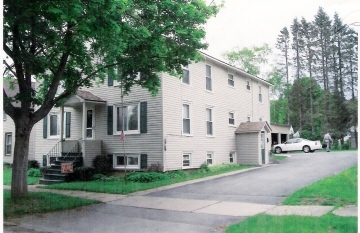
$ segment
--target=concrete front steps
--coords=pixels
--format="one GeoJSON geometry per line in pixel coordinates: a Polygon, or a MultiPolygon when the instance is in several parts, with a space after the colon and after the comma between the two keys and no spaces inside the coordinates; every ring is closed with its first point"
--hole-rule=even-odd
{"type": "Polygon", "coordinates": [[[69,181],[69,173],[62,173],[61,170],[61,164],[64,163],[73,163],[73,168],[79,167],[83,166],[83,159],[82,154],[75,153],[73,154],[69,154],[66,156],[57,157],[55,161],[51,164],[50,168],[46,169],[44,174],[44,178],[43,178],[39,180],[39,184],[44,184],[46,185],[58,183],[69,181]]]}

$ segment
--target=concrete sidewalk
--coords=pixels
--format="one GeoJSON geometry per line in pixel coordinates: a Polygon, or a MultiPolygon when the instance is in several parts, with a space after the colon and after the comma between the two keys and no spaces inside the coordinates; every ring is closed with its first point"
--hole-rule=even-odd
{"type": "MultiPolygon", "coordinates": [[[[71,196],[95,200],[105,203],[116,205],[143,208],[163,210],[168,210],[184,212],[200,213],[217,215],[249,217],[262,213],[279,216],[286,215],[313,216],[321,216],[331,211],[336,215],[341,216],[349,216],[358,217],[358,210],[357,206],[345,206],[335,210],[333,206],[295,206],[269,205],[252,203],[203,200],[172,198],[143,196],[146,194],[157,191],[164,190],[217,178],[244,172],[259,168],[253,168],[244,170],[228,173],[180,183],[148,190],[137,192],[127,195],[100,193],[80,191],[47,189],[37,188],[38,185],[29,185],[29,192],[49,192],[71,196]]],[[[3,185],[3,189],[10,189],[10,186],[3,185]]]]}

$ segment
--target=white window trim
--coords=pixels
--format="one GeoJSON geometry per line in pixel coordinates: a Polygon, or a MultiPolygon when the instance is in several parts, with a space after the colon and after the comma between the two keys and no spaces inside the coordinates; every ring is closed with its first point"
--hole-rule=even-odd
{"type": "Polygon", "coordinates": [[[214,161],[215,163],[214,158],[214,152],[210,151],[209,151],[207,152],[206,153],[206,160],[205,160],[207,165],[210,166],[214,165],[215,164],[214,161]],[[211,156],[210,160],[211,158],[211,164],[208,163],[208,158],[209,160],[208,155],[212,155],[211,156]]]}
{"type": "Polygon", "coordinates": [[[247,122],[251,122],[251,120],[252,120],[250,115],[248,115],[246,120],[247,122]]]}
{"type": "MultiPolygon", "coordinates": [[[[61,119],[60,112],[49,112],[47,116],[47,139],[59,139],[60,137],[60,126],[61,128],[60,119],[61,119]],[[56,115],[58,116],[58,120],[57,121],[59,134],[55,135],[50,135],[51,122],[50,121],[50,115],[56,115]]],[[[66,129],[66,117],[63,117],[63,136],[65,139],[66,129]]],[[[67,111],[66,113],[64,110],[64,116],[66,116],[67,111]]]]}
{"type": "MultiPolygon", "coordinates": [[[[128,153],[127,152],[126,157],[137,157],[138,159],[138,165],[126,165],[126,169],[132,169],[136,170],[140,169],[141,158],[140,154],[134,153],[128,153]]],[[[125,169],[125,166],[121,165],[117,165],[117,157],[121,156],[125,156],[124,155],[123,151],[122,153],[114,153],[113,156],[113,168],[116,169],[125,169]]],[[[128,159],[127,161],[129,161],[128,159]]]]}
{"type": "Polygon", "coordinates": [[[182,168],[183,169],[191,169],[192,167],[192,153],[190,152],[183,152],[181,156],[182,168]],[[184,155],[189,155],[189,166],[184,166],[184,155]]]}
{"type": "Polygon", "coordinates": [[[7,113],[6,115],[5,111],[3,111],[3,121],[6,121],[7,119],[7,113]]]}
{"type": "Polygon", "coordinates": [[[213,93],[214,88],[213,87],[213,82],[212,75],[213,77],[212,70],[212,66],[208,64],[205,64],[205,78],[206,76],[205,81],[205,91],[208,92],[213,93]],[[209,78],[211,81],[211,87],[210,85],[211,90],[208,90],[207,87],[207,79],[209,78]],[[211,67],[210,68],[210,77],[208,77],[206,71],[207,71],[207,66],[211,67]]]}
{"type": "Polygon", "coordinates": [[[183,136],[191,137],[193,136],[192,131],[193,133],[192,126],[192,103],[187,101],[183,101],[181,107],[182,108],[181,113],[181,132],[183,136]],[[184,133],[183,130],[184,125],[183,124],[183,118],[184,120],[183,116],[184,112],[183,111],[183,105],[188,105],[189,107],[189,111],[190,127],[190,133],[188,134],[189,133],[184,133]]]}
{"type": "Polygon", "coordinates": [[[6,156],[11,156],[13,152],[13,137],[11,132],[6,132],[5,135],[5,142],[4,151],[5,149],[4,154],[6,156]],[[12,147],[10,149],[10,153],[7,153],[7,146],[8,146],[12,147]],[[8,139],[8,135],[12,136],[11,137],[10,145],[9,142],[7,139],[8,139]]]}
{"type": "Polygon", "coordinates": [[[228,86],[232,88],[236,87],[235,86],[234,74],[228,73],[228,86]],[[231,85],[229,84],[229,80],[232,80],[233,81],[233,85],[231,85]],[[232,79],[229,79],[229,75],[233,76],[232,77],[232,79]]]}
{"type": "Polygon", "coordinates": [[[188,71],[188,75],[189,83],[185,83],[183,82],[183,78],[181,78],[181,81],[183,85],[185,85],[190,86],[191,84],[190,73],[189,66],[182,66],[182,70],[184,70],[188,71]]]}
{"type": "Polygon", "coordinates": [[[228,125],[232,127],[236,127],[235,124],[236,126],[235,117],[235,111],[229,111],[228,114],[228,125]],[[229,122],[230,118],[230,113],[234,114],[233,115],[234,124],[230,124],[229,122]]]}
{"type": "Polygon", "coordinates": [[[251,92],[251,81],[248,79],[246,79],[246,91],[251,92]],[[249,82],[249,85],[248,84],[249,82]],[[248,88],[249,87],[249,90],[248,88]]]}
{"type": "MultiPolygon", "coordinates": [[[[133,105],[138,105],[138,129],[136,130],[124,130],[124,134],[127,135],[140,134],[140,102],[135,102],[137,103],[127,103],[122,107],[125,107],[133,105]]],[[[116,104],[115,106],[114,104],[113,117],[113,135],[121,135],[122,131],[117,131],[117,108],[120,107],[121,109],[122,105],[120,104],[116,104]]]]}
{"type": "Polygon", "coordinates": [[[236,163],[236,159],[235,161],[236,157],[236,151],[230,151],[229,154],[229,163],[232,164],[236,163]],[[233,162],[230,162],[231,154],[232,156],[233,162]]]}
{"type": "Polygon", "coordinates": [[[263,103],[262,98],[263,97],[262,92],[262,86],[259,85],[259,94],[258,99],[259,103],[263,103]],[[261,97],[261,102],[260,99],[260,95],[261,97]]]}
{"type": "Polygon", "coordinates": [[[205,113],[206,119],[206,136],[209,137],[215,137],[215,133],[214,120],[213,107],[206,107],[205,113]],[[208,134],[207,131],[207,121],[208,123],[207,114],[207,110],[209,109],[211,113],[211,121],[210,121],[212,124],[212,134],[208,134]]]}

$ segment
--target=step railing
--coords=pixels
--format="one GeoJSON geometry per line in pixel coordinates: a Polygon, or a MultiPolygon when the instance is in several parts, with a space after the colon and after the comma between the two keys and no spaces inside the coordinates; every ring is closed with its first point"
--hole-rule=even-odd
{"type": "Polygon", "coordinates": [[[73,160],[68,160],[68,159],[70,156],[70,154],[77,154],[77,158],[81,153],[81,144],[82,138],[81,138],[77,140],[72,147],[63,157],[62,155],[63,159],[64,160],[69,162],[73,162],[78,158],[71,159],[73,160]]]}
{"type": "MultiPolygon", "coordinates": [[[[62,151],[61,150],[60,146],[61,144],[61,139],[60,141],[56,143],[54,147],[52,148],[48,154],[43,157],[45,157],[44,160],[46,159],[46,163],[45,161],[43,161],[43,165],[46,164],[45,166],[47,166],[51,164],[52,164],[53,161],[57,159],[56,158],[60,156],[62,151]]],[[[64,139],[63,140],[64,142],[64,139]]]]}

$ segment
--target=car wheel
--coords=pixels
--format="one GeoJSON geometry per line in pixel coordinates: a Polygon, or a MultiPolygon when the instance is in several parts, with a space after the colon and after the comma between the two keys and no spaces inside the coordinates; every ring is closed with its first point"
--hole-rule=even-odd
{"type": "Polygon", "coordinates": [[[310,151],[310,147],[309,146],[305,146],[304,145],[303,150],[305,153],[309,153],[310,151]]]}
{"type": "Polygon", "coordinates": [[[282,149],[280,147],[276,147],[275,150],[276,155],[277,154],[281,154],[282,153],[282,149]]]}

